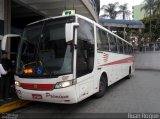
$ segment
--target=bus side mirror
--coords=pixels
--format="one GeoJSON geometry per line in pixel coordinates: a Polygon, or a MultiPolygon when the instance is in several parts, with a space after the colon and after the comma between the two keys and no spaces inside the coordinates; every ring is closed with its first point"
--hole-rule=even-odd
{"type": "Polygon", "coordinates": [[[65,28],[65,36],[66,40],[65,38],[66,42],[66,43],[72,41],[73,40],[74,32],[74,28],[79,26],[79,23],[66,23],[65,28]]]}
{"type": "Polygon", "coordinates": [[[14,34],[7,34],[6,36],[5,34],[2,40],[1,47],[2,50],[6,50],[6,48],[7,38],[16,37],[20,37],[20,35],[14,34]]]}

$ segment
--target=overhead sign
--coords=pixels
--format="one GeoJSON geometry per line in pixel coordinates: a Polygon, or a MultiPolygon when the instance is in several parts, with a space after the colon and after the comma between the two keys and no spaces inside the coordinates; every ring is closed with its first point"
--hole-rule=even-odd
{"type": "Polygon", "coordinates": [[[75,10],[65,10],[64,12],[63,10],[62,16],[67,16],[74,15],[75,14],[75,10]]]}

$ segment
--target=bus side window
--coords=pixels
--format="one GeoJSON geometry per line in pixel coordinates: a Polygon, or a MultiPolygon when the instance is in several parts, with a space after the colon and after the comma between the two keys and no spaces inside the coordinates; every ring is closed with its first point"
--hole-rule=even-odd
{"type": "Polygon", "coordinates": [[[132,46],[128,45],[128,54],[132,54],[131,47],[132,46]]]}
{"type": "Polygon", "coordinates": [[[97,28],[97,45],[98,49],[106,51],[109,51],[109,44],[107,34],[107,32],[99,28],[97,28]]]}
{"type": "Polygon", "coordinates": [[[104,38],[105,42],[105,48],[108,52],[109,50],[109,44],[108,33],[106,31],[105,36],[105,40],[104,38]]]}
{"type": "Polygon", "coordinates": [[[96,33],[97,39],[96,37],[97,41],[97,48],[98,50],[102,49],[102,41],[100,35],[101,35],[98,28],[96,29],[96,33]]]}
{"type": "Polygon", "coordinates": [[[124,43],[124,53],[127,54],[128,54],[128,45],[125,41],[124,43]]]}
{"type": "Polygon", "coordinates": [[[117,42],[119,53],[123,54],[123,48],[124,50],[123,45],[123,44],[122,40],[121,40],[117,38],[117,42]]]}
{"type": "Polygon", "coordinates": [[[133,47],[129,45],[129,54],[133,54],[133,47]]]}
{"type": "Polygon", "coordinates": [[[113,52],[117,52],[117,48],[116,37],[111,34],[108,34],[110,39],[110,50],[113,52]]]}
{"type": "Polygon", "coordinates": [[[80,25],[79,25],[78,29],[77,44],[78,47],[77,52],[77,63],[76,70],[77,68],[76,75],[77,73],[77,78],[83,76],[92,72],[93,71],[94,63],[94,49],[95,45],[94,40],[94,29],[93,24],[90,23],[84,20],[79,18],[78,20],[80,25]]]}
{"type": "Polygon", "coordinates": [[[134,52],[134,50],[132,46],[131,49],[132,55],[134,52]]]}

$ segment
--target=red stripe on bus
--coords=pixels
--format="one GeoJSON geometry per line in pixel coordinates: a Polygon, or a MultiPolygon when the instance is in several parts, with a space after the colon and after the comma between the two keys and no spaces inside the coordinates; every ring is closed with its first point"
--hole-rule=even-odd
{"type": "Polygon", "coordinates": [[[26,83],[22,83],[20,84],[22,88],[32,90],[52,90],[54,88],[54,84],[30,84],[26,83]]]}
{"type": "Polygon", "coordinates": [[[99,65],[100,66],[112,65],[119,64],[127,63],[132,62],[134,61],[134,57],[131,57],[127,58],[119,60],[105,64],[99,65]]]}

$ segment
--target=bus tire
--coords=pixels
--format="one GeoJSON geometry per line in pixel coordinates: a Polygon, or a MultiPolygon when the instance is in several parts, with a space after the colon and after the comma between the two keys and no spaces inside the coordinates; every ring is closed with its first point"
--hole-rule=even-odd
{"type": "Polygon", "coordinates": [[[106,79],[104,75],[102,75],[100,79],[99,88],[99,92],[97,92],[94,96],[95,98],[99,98],[103,97],[106,91],[107,87],[106,79]]]}
{"type": "Polygon", "coordinates": [[[129,73],[126,78],[129,79],[131,79],[131,67],[129,67],[129,73]]]}

